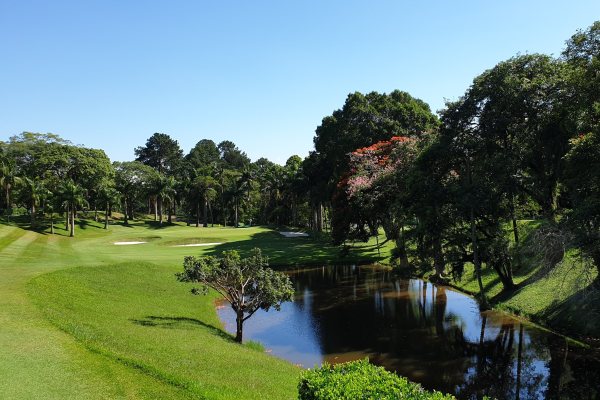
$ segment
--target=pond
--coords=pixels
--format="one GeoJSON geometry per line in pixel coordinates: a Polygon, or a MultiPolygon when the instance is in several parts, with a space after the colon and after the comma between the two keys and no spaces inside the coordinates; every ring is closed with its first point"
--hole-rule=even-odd
{"type": "MultiPolygon", "coordinates": [[[[373,362],[421,384],[427,388],[455,394],[460,399],[474,399],[486,395],[501,399],[541,399],[546,398],[591,399],[600,397],[600,360],[589,351],[567,342],[565,338],[520,321],[505,314],[492,311],[480,312],[475,300],[450,288],[415,279],[399,279],[391,272],[368,266],[329,266],[314,268],[300,268],[287,270],[297,290],[294,301],[283,304],[281,311],[258,312],[244,324],[244,340],[260,341],[270,353],[307,368],[326,362],[335,363],[368,357],[373,362]]],[[[235,316],[228,304],[217,310],[228,331],[235,332],[235,316]]]]}

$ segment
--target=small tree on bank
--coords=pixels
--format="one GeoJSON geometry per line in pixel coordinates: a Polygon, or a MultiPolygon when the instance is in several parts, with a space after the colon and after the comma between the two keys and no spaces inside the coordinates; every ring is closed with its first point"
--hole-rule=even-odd
{"type": "Polygon", "coordinates": [[[289,277],[268,267],[268,257],[263,257],[260,249],[254,248],[248,258],[241,258],[238,252],[234,250],[224,252],[222,257],[207,256],[198,258],[188,255],[184,260],[184,272],[176,274],[178,281],[201,283],[202,288],[192,288],[192,294],[206,294],[210,287],[223,296],[230,304],[236,315],[236,342],[242,343],[243,329],[243,323],[260,309],[267,311],[272,307],[279,312],[282,301],[283,302],[292,300],[294,290],[289,277]]]}

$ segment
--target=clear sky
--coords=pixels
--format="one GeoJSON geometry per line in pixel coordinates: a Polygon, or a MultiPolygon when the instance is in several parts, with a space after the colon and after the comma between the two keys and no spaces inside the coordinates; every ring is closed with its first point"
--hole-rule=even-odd
{"type": "Polygon", "coordinates": [[[0,0],[0,141],[23,131],[55,133],[78,144],[104,149],[112,160],[133,160],[133,150],[155,132],[164,132],[177,139],[186,153],[199,139],[232,140],[254,160],[263,156],[282,164],[292,153],[304,157],[312,147],[313,133],[323,117],[342,106],[349,92],[404,90],[429,103],[434,111],[443,107],[444,99],[457,99],[479,73],[518,53],[560,54],[565,42],[577,29],[589,27],[600,15],[600,0],[406,1],[301,0],[179,1],[57,1],[0,0]]]}

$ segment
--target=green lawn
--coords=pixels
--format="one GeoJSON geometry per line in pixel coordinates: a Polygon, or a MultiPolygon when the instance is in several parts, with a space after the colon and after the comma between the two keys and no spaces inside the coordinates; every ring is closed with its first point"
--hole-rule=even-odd
{"type": "MultiPolygon", "coordinates": [[[[575,249],[568,249],[562,262],[554,266],[543,265],[539,257],[534,254],[530,246],[533,232],[545,223],[542,221],[520,221],[520,231],[523,239],[520,251],[520,263],[513,266],[514,280],[518,287],[514,292],[502,293],[502,285],[493,269],[485,267],[482,272],[482,280],[488,297],[495,308],[508,311],[555,329],[565,334],[580,338],[591,336],[596,338],[600,337],[600,293],[590,285],[597,275],[597,269],[582,261],[575,249]]],[[[458,288],[474,294],[479,291],[473,266],[468,264],[461,279],[454,283],[458,288]]]]}
{"type": "MultiPolygon", "coordinates": [[[[184,255],[213,254],[231,248],[244,250],[259,246],[270,256],[272,265],[337,262],[351,262],[376,259],[378,254],[373,242],[353,248],[348,257],[341,259],[337,248],[329,246],[325,240],[298,238],[289,240],[266,228],[198,228],[181,225],[159,227],[152,223],[136,222],[130,227],[115,225],[105,232],[99,223],[84,221],[78,226],[75,238],[67,238],[62,228],[54,235],[25,230],[17,226],[0,225],[0,393],[0,397],[9,399],[164,398],[204,398],[227,399],[250,398],[278,399],[295,398],[299,371],[296,367],[249,347],[236,345],[222,330],[213,305],[213,296],[190,296],[189,286],[176,282],[173,274],[180,269],[184,255]],[[147,241],[141,245],[115,246],[117,241],[147,241]],[[204,247],[173,247],[192,243],[223,243],[204,247]]],[[[386,243],[380,257],[388,258],[391,244],[386,243]]]]}

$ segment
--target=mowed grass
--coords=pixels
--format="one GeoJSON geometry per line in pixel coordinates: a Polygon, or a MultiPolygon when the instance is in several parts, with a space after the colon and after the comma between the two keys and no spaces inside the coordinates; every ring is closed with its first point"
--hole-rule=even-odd
{"type": "MultiPolygon", "coordinates": [[[[174,273],[180,270],[184,255],[217,254],[226,249],[246,250],[260,246],[276,265],[376,260],[379,256],[373,242],[355,247],[346,258],[340,258],[338,249],[328,245],[326,239],[284,238],[268,228],[198,228],[179,225],[158,227],[155,223],[136,222],[129,227],[114,225],[106,232],[100,223],[85,220],[79,224],[75,238],[67,238],[62,227],[55,235],[24,230],[17,226],[0,225],[0,394],[0,398],[20,399],[157,398],[274,399],[295,398],[298,368],[247,346],[238,346],[222,330],[213,305],[214,296],[191,296],[189,286],[175,281],[174,273]],[[224,243],[205,247],[173,247],[179,244],[224,243]],[[117,241],[147,241],[141,245],[114,246],[117,241]]],[[[390,243],[381,249],[381,259],[389,257],[390,243]]]]}

